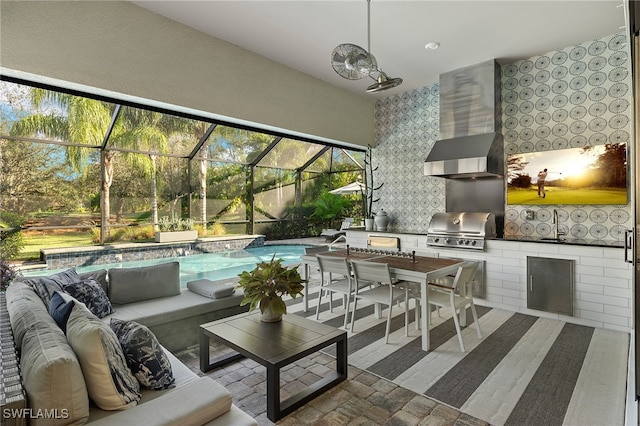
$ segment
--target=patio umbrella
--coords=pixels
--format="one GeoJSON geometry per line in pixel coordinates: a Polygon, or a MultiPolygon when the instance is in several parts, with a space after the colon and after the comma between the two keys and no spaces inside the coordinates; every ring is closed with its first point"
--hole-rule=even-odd
{"type": "Polygon", "coordinates": [[[356,181],[344,186],[329,191],[329,193],[341,195],[345,195],[364,192],[366,187],[364,183],[356,181]]]}

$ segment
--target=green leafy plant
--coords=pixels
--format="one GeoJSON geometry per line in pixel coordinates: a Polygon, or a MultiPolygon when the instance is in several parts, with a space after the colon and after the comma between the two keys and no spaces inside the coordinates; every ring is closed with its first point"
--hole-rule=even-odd
{"type": "Polygon", "coordinates": [[[318,219],[324,222],[329,227],[331,227],[331,222],[335,220],[343,210],[351,205],[351,201],[343,196],[331,194],[332,193],[325,192],[315,201],[314,205],[315,209],[309,218],[318,219]]]}
{"type": "Polygon", "coordinates": [[[21,230],[26,220],[21,215],[11,212],[2,212],[0,215],[0,258],[7,259],[16,258],[24,247],[25,243],[21,230]]]}
{"type": "Polygon", "coordinates": [[[170,216],[164,216],[159,218],[158,223],[159,230],[162,232],[181,231],[194,230],[194,223],[193,219],[188,218],[184,219],[181,218],[175,213],[170,216]]]}
{"type": "Polygon", "coordinates": [[[8,287],[12,280],[20,276],[21,276],[21,272],[15,269],[13,265],[9,263],[4,260],[0,260],[0,290],[3,291],[8,287]]]}
{"type": "Polygon", "coordinates": [[[244,296],[241,302],[241,306],[249,304],[251,311],[259,307],[263,314],[268,306],[275,314],[286,314],[286,305],[282,299],[282,295],[288,295],[295,299],[299,295],[301,295],[307,280],[303,280],[299,274],[297,265],[290,268],[282,265],[283,259],[275,259],[275,254],[269,262],[259,262],[252,271],[245,271],[238,275],[240,278],[236,288],[242,288],[244,292],[244,296]]]}

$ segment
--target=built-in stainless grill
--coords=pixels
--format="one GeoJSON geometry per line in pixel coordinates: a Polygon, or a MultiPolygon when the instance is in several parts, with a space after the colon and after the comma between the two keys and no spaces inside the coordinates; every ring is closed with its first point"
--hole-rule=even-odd
{"type": "Polygon", "coordinates": [[[485,239],[496,238],[496,222],[494,213],[474,212],[449,212],[445,213],[435,213],[432,218],[427,231],[427,246],[457,248],[465,249],[484,250],[485,246],[485,239]]]}

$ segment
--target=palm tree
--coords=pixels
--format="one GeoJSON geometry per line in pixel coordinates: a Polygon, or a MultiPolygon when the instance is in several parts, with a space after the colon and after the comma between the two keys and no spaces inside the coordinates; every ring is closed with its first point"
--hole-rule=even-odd
{"type": "MultiPolygon", "coordinates": [[[[16,121],[9,132],[11,136],[34,136],[53,140],[58,139],[71,142],[75,145],[65,145],[65,159],[78,173],[85,174],[90,154],[96,147],[101,147],[110,124],[113,112],[113,107],[107,103],[64,93],[36,88],[29,90],[30,102],[37,112],[16,121]]],[[[107,213],[107,221],[103,220],[103,229],[108,229],[108,218],[109,204],[108,189],[111,185],[113,172],[112,163],[114,153],[108,151],[103,153],[101,161],[104,163],[103,184],[102,211],[107,213]]]]}
{"type": "MultiPolygon", "coordinates": [[[[66,161],[79,173],[85,173],[90,153],[97,148],[101,148],[107,135],[110,124],[114,118],[115,106],[97,100],[36,88],[30,91],[31,103],[38,112],[15,122],[11,130],[11,135],[18,136],[32,135],[49,139],[59,139],[72,143],[65,146],[66,161]]],[[[125,108],[114,124],[109,135],[109,147],[101,151],[102,175],[102,192],[101,203],[103,230],[102,242],[109,238],[110,212],[110,191],[114,176],[114,162],[119,152],[129,164],[146,176],[151,176],[151,198],[153,222],[157,226],[158,213],[156,172],[163,159],[161,155],[168,151],[168,139],[167,132],[171,127],[170,121],[163,122],[163,114],[135,108],[125,108]],[[150,152],[146,156],[140,152],[150,152]]]]}

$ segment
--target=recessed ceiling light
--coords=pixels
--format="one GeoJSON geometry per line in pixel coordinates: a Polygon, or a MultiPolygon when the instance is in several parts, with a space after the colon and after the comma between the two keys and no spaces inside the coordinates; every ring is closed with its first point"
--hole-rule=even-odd
{"type": "Polygon", "coordinates": [[[433,50],[437,49],[440,45],[440,43],[438,42],[429,42],[425,45],[425,49],[428,50],[433,50]]]}

